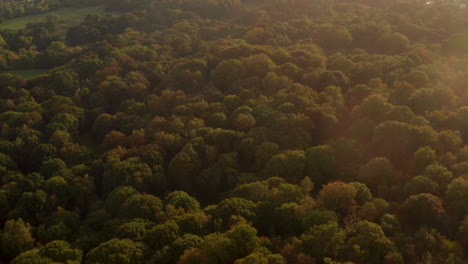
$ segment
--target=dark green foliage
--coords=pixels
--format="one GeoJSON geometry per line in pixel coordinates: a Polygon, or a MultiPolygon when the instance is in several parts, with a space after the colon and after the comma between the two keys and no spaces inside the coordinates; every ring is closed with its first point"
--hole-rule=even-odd
{"type": "Polygon", "coordinates": [[[351,182],[350,184],[356,191],[355,199],[358,204],[361,205],[371,200],[372,200],[373,196],[371,192],[368,187],[364,184],[359,182],[351,182]]]}
{"type": "Polygon", "coordinates": [[[155,196],[147,194],[138,194],[131,197],[124,201],[119,211],[119,215],[126,218],[140,218],[149,220],[157,222],[161,219],[162,215],[163,204],[159,198],[155,196]]]}
{"type": "Polygon", "coordinates": [[[101,244],[97,247],[88,253],[85,258],[85,263],[119,263],[124,264],[137,263],[143,263],[143,253],[142,249],[137,246],[132,240],[126,239],[113,239],[101,244]]]}
{"type": "Polygon", "coordinates": [[[239,225],[234,227],[226,233],[226,237],[230,239],[235,249],[236,259],[249,254],[255,250],[259,245],[259,240],[257,236],[257,230],[249,225],[239,225]]]}
{"type": "Polygon", "coordinates": [[[10,220],[6,222],[2,233],[0,242],[2,255],[10,259],[27,250],[32,248],[34,245],[34,239],[31,233],[31,227],[29,223],[25,223],[21,218],[17,220],[10,220]]]}
{"type": "Polygon", "coordinates": [[[78,249],[71,249],[70,244],[65,241],[56,240],[51,242],[40,248],[38,252],[40,256],[48,258],[58,262],[81,262],[83,253],[78,249]]]}
{"type": "Polygon", "coordinates": [[[220,89],[226,90],[235,84],[236,81],[243,77],[246,71],[245,67],[242,62],[236,59],[231,59],[219,63],[213,70],[211,74],[211,77],[216,85],[220,89]]]}
{"type": "Polygon", "coordinates": [[[303,241],[304,252],[305,251],[311,256],[316,257],[321,259],[325,257],[336,257],[339,248],[343,245],[345,237],[345,232],[339,229],[337,222],[330,222],[325,224],[319,225],[312,227],[307,231],[300,236],[303,241]]]}
{"type": "Polygon", "coordinates": [[[143,162],[138,158],[134,157],[123,161],[118,161],[114,163],[108,165],[103,174],[103,185],[104,191],[109,192],[115,188],[119,186],[126,185],[131,186],[140,191],[145,191],[149,190],[151,181],[152,174],[152,170],[147,164],[143,162]]]}
{"type": "Polygon", "coordinates": [[[327,183],[333,179],[336,175],[336,154],[335,150],[332,146],[326,145],[319,145],[321,146],[312,147],[306,150],[306,155],[307,159],[306,164],[306,173],[311,179],[313,181],[320,186],[327,183]]]}
{"type": "Polygon", "coordinates": [[[419,193],[421,194],[412,195],[408,197],[405,201],[402,206],[401,214],[401,218],[407,223],[414,227],[418,227],[422,225],[437,226],[440,222],[442,217],[445,212],[444,208],[443,208],[441,199],[438,197],[428,193],[419,193]]]}
{"type": "Polygon", "coordinates": [[[226,222],[232,216],[241,216],[247,219],[252,219],[255,215],[254,210],[256,205],[252,202],[241,198],[229,198],[222,201],[217,205],[215,213],[215,217],[219,218],[226,222]]]}
{"type": "Polygon", "coordinates": [[[457,55],[468,54],[468,50],[467,46],[468,42],[468,34],[456,33],[452,35],[451,35],[444,44],[444,47],[447,53],[453,55],[457,55]]]}
{"type": "Polygon", "coordinates": [[[120,211],[120,209],[122,205],[125,201],[138,193],[136,190],[131,187],[125,187],[121,186],[123,187],[118,187],[114,189],[111,193],[110,192],[107,199],[105,202],[105,207],[108,212],[114,215],[117,215],[120,211]]]}
{"type": "Polygon", "coordinates": [[[53,159],[57,151],[57,149],[53,146],[49,144],[40,144],[33,148],[30,155],[31,159],[30,160],[31,166],[36,169],[40,168],[43,163],[43,162],[48,160],[53,159]]]}
{"type": "Polygon", "coordinates": [[[41,175],[45,178],[49,178],[53,176],[55,174],[61,171],[66,168],[66,165],[64,161],[60,159],[56,158],[52,159],[50,159],[44,162],[43,163],[40,169],[40,171],[41,175]]]}
{"type": "Polygon", "coordinates": [[[447,186],[446,200],[448,204],[448,208],[457,216],[460,218],[468,213],[468,207],[465,201],[468,197],[468,179],[460,177],[453,179],[453,181],[447,186]]]}
{"type": "Polygon", "coordinates": [[[391,250],[393,246],[391,241],[386,237],[381,227],[377,224],[366,221],[361,221],[357,223],[355,233],[351,235],[347,242],[347,251],[349,250],[350,258],[356,261],[370,262],[375,263],[385,263],[384,259],[391,250]]]}
{"type": "Polygon", "coordinates": [[[165,199],[165,204],[174,206],[176,208],[182,208],[188,211],[196,210],[199,209],[200,205],[198,201],[195,198],[191,197],[186,193],[182,191],[176,191],[167,195],[165,199]]]}
{"type": "Polygon", "coordinates": [[[144,238],[145,243],[152,248],[157,250],[161,249],[165,246],[168,245],[179,237],[179,227],[176,223],[172,222],[166,222],[166,223],[158,225],[149,230],[145,233],[144,238]]]}
{"type": "Polygon", "coordinates": [[[132,221],[119,226],[116,232],[115,236],[122,239],[130,239],[134,241],[141,241],[143,237],[147,231],[147,223],[143,220],[140,219],[136,219],[132,221]]]}

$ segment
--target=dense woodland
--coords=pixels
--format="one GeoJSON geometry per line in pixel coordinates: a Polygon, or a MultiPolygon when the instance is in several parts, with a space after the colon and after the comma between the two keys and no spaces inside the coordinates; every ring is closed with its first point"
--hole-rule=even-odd
{"type": "MultiPolygon", "coordinates": [[[[0,31],[0,68],[10,70],[49,69],[49,73],[29,80],[10,74],[0,74],[0,263],[25,264],[62,263],[72,264],[217,263],[254,264],[370,263],[467,264],[468,258],[468,9],[461,2],[425,3],[416,1],[246,0],[113,0],[105,1],[54,1],[54,6],[104,4],[121,15],[91,16],[59,35],[60,18],[52,16],[17,31],[0,31]]],[[[50,1],[33,1],[15,5],[47,5],[50,1]]],[[[13,1],[0,1],[4,7],[13,6],[13,1]]]]}

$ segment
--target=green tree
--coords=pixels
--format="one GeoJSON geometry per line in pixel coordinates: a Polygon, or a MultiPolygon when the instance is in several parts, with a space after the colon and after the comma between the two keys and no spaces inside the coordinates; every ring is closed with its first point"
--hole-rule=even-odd
{"type": "Polygon", "coordinates": [[[65,169],[66,167],[66,165],[64,161],[60,159],[56,158],[52,159],[51,159],[44,162],[43,163],[40,169],[41,175],[45,178],[47,179],[51,177],[55,174],[65,169]]]}
{"type": "Polygon", "coordinates": [[[211,73],[211,77],[214,82],[218,88],[223,90],[227,90],[232,87],[235,82],[243,78],[246,72],[245,66],[240,60],[234,59],[230,59],[221,62],[215,67],[211,73]]]}
{"type": "Polygon", "coordinates": [[[468,107],[465,106],[460,108],[457,111],[452,114],[451,123],[453,128],[459,130],[464,141],[468,140],[468,126],[464,121],[468,116],[468,107]]]}
{"type": "Polygon", "coordinates": [[[354,211],[355,210],[356,202],[355,200],[357,192],[353,185],[338,181],[332,182],[325,185],[319,193],[318,202],[326,208],[334,211],[343,216],[354,211]]]}
{"type": "Polygon", "coordinates": [[[412,179],[406,184],[405,184],[403,192],[407,197],[411,195],[422,193],[430,193],[435,195],[439,195],[439,190],[440,188],[438,184],[430,179],[424,176],[417,176],[412,179]]]}
{"type": "Polygon", "coordinates": [[[364,99],[360,105],[359,109],[362,114],[377,122],[384,121],[388,114],[392,109],[392,105],[388,103],[386,98],[381,95],[377,94],[373,94],[364,99]]]}
{"type": "Polygon", "coordinates": [[[336,257],[339,249],[343,246],[346,235],[344,231],[339,229],[337,222],[327,222],[329,223],[314,226],[302,234],[300,237],[303,242],[304,251],[311,256],[319,259],[323,259],[325,257],[336,257]]]}
{"type": "Polygon", "coordinates": [[[339,71],[323,70],[323,71],[315,73],[304,75],[304,78],[306,82],[310,87],[319,92],[325,91],[327,87],[331,86],[335,86],[340,87],[343,91],[347,91],[350,85],[350,81],[348,77],[343,72],[339,71]]]}
{"type": "Polygon", "coordinates": [[[302,151],[289,151],[285,153],[273,156],[268,162],[265,167],[264,172],[266,178],[277,176],[288,179],[290,182],[299,183],[302,178],[304,177],[304,173],[306,165],[306,154],[302,151]]]}
{"type": "Polygon", "coordinates": [[[55,240],[45,245],[39,249],[39,255],[46,258],[50,259],[56,262],[69,263],[77,263],[75,264],[81,263],[82,259],[83,253],[80,249],[73,249],[68,242],[61,240],[55,240]]]}
{"type": "Polygon", "coordinates": [[[429,83],[429,78],[425,72],[417,70],[413,70],[404,76],[403,79],[404,81],[408,82],[418,88],[422,88],[429,83]]]}
{"type": "Polygon", "coordinates": [[[137,157],[133,157],[127,159],[123,161],[112,162],[108,163],[106,167],[102,176],[103,178],[103,183],[104,191],[107,193],[119,186],[124,185],[132,186],[133,187],[140,191],[149,191],[150,183],[151,182],[153,173],[150,167],[139,158],[137,157]]]}
{"type": "Polygon", "coordinates": [[[136,263],[134,264],[144,263],[143,253],[143,249],[139,247],[136,243],[128,239],[113,239],[106,242],[102,243],[98,246],[86,254],[85,261],[86,264],[111,263],[121,264],[125,264],[136,263]]]}
{"type": "Polygon", "coordinates": [[[156,250],[162,249],[165,246],[169,245],[171,242],[176,240],[179,236],[179,226],[174,222],[166,222],[166,223],[158,225],[147,231],[144,235],[143,240],[145,244],[156,250]]]}
{"type": "Polygon", "coordinates": [[[364,183],[369,186],[373,193],[380,195],[386,193],[386,189],[393,184],[400,178],[399,173],[394,167],[390,161],[386,158],[381,157],[377,157],[370,160],[361,168],[358,177],[359,181],[364,183]]]}
{"type": "Polygon", "coordinates": [[[336,164],[336,151],[332,146],[328,145],[321,145],[313,147],[306,150],[306,170],[305,168],[306,173],[317,186],[321,186],[327,183],[337,175],[336,164]]]}
{"type": "Polygon", "coordinates": [[[462,245],[464,245],[464,250],[468,249],[468,215],[465,215],[464,219],[458,229],[458,237],[462,245]]]}
{"type": "Polygon", "coordinates": [[[134,188],[127,186],[118,186],[120,187],[116,187],[113,191],[109,193],[105,202],[104,206],[107,211],[114,216],[118,214],[122,205],[125,201],[133,196],[138,194],[138,193],[134,188]]]}
{"type": "Polygon", "coordinates": [[[331,222],[338,222],[338,218],[337,214],[333,211],[323,208],[319,208],[317,209],[311,210],[306,212],[302,218],[301,221],[302,222],[304,227],[307,228],[324,224],[331,222]]]}
{"type": "MultiPolygon", "coordinates": [[[[156,259],[157,263],[175,263],[179,260],[181,255],[187,250],[193,248],[202,247],[202,243],[203,239],[195,235],[191,234],[184,234],[183,236],[179,237],[168,247],[163,249],[162,254],[158,255],[156,259]]],[[[222,241],[219,242],[222,243],[222,241]]]]}
{"type": "Polygon", "coordinates": [[[31,167],[34,169],[39,169],[45,161],[50,160],[54,158],[57,151],[57,149],[53,146],[49,144],[39,144],[33,148],[30,155],[30,159],[31,167]]]}
{"type": "Polygon", "coordinates": [[[409,48],[410,44],[410,42],[408,38],[404,35],[399,33],[387,33],[389,34],[385,34],[377,40],[377,46],[379,50],[383,53],[392,54],[397,54],[405,52],[409,48]]]}
{"type": "Polygon", "coordinates": [[[308,195],[312,192],[314,188],[314,184],[308,176],[306,176],[301,180],[300,185],[304,194],[307,195],[308,195]]]}
{"type": "Polygon", "coordinates": [[[249,225],[245,224],[241,224],[232,228],[225,234],[227,238],[229,238],[233,244],[235,251],[236,259],[246,256],[253,252],[259,246],[260,242],[257,236],[257,230],[249,225]]]}
{"type": "Polygon", "coordinates": [[[163,205],[161,201],[158,197],[148,194],[138,194],[132,196],[126,200],[122,205],[120,212],[120,216],[127,218],[140,218],[149,220],[154,221],[158,221],[162,218],[163,214],[163,205]]]}
{"type": "Polygon", "coordinates": [[[422,174],[424,176],[430,179],[439,185],[439,193],[443,193],[447,190],[447,185],[452,181],[453,177],[453,175],[451,171],[450,171],[444,166],[440,164],[432,164],[428,166],[427,166],[422,174]]]}
{"type": "Polygon", "coordinates": [[[236,251],[234,243],[224,234],[217,233],[213,233],[204,237],[203,241],[199,247],[206,252],[209,258],[209,262],[216,263],[232,263],[236,258],[236,251]]]}
{"type": "Polygon", "coordinates": [[[415,90],[409,98],[408,97],[409,102],[408,104],[415,113],[419,115],[423,115],[424,114],[435,110],[439,108],[440,106],[439,102],[436,100],[438,99],[434,89],[427,88],[423,88],[421,89],[415,90]]]}
{"type": "Polygon", "coordinates": [[[440,222],[445,211],[442,205],[442,200],[438,197],[434,195],[427,193],[419,193],[421,194],[412,195],[407,198],[402,205],[400,215],[403,222],[408,224],[413,227],[419,227],[423,225],[433,226],[437,226],[440,222]]]}
{"type": "Polygon", "coordinates": [[[60,222],[49,226],[44,225],[40,225],[37,230],[37,236],[39,240],[43,241],[48,242],[56,240],[66,240],[70,239],[72,233],[72,229],[66,224],[64,222],[60,222]]]}
{"type": "Polygon", "coordinates": [[[21,219],[15,220],[10,220],[6,221],[1,238],[1,245],[2,253],[6,258],[11,259],[23,252],[30,249],[34,246],[34,238],[31,233],[32,228],[29,223],[25,222],[21,219]]]}
{"type": "Polygon", "coordinates": [[[8,169],[14,169],[16,166],[15,162],[13,161],[11,157],[5,154],[0,152],[0,166],[4,167],[8,169]]]}
{"type": "Polygon", "coordinates": [[[422,173],[427,166],[437,161],[437,157],[436,152],[432,149],[430,147],[426,146],[427,147],[422,147],[417,150],[413,155],[413,167],[415,171],[415,173],[419,174],[422,173]]]}
{"type": "Polygon", "coordinates": [[[263,54],[258,54],[245,58],[243,61],[246,71],[246,73],[250,76],[255,76],[261,78],[265,76],[268,72],[272,71],[275,66],[275,64],[267,55],[263,54]]]}
{"type": "Polygon", "coordinates": [[[70,96],[74,95],[78,87],[78,76],[75,72],[68,70],[59,70],[51,73],[50,79],[48,84],[50,88],[54,90],[56,94],[66,96],[70,96]]]}
{"type": "Polygon", "coordinates": [[[237,264],[260,263],[263,264],[271,263],[272,264],[285,264],[286,262],[284,258],[284,257],[279,254],[272,254],[266,249],[263,248],[257,251],[256,251],[249,255],[244,258],[238,259],[234,262],[237,264]]]}
{"type": "Polygon", "coordinates": [[[435,140],[436,133],[430,126],[424,125],[414,125],[396,121],[384,121],[375,128],[372,142],[376,147],[380,155],[389,157],[392,162],[396,162],[399,164],[403,164],[407,163],[413,153],[422,146],[431,146],[435,140]]]}
{"type": "Polygon", "coordinates": [[[68,182],[62,177],[58,176],[53,176],[46,181],[45,185],[45,189],[49,194],[57,196],[56,197],[57,201],[61,204],[65,204],[66,198],[70,195],[68,182]]]}
{"type": "Polygon", "coordinates": [[[356,194],[355,199],[358,205],[362,205],[367,202],[371,201],[373,198],[373,196],[371,192],[368,187],[364,184],[359,182],[350,182],[352,183],[348,183],[356,190],[356,194]]]}
{"type": "Polygon", "coordinates": [[[201,207],[200,206],[199,202],[194,198],[190,196],[185,192],[181,191],[175,191],[168,194],[163,202],[167,205],[171,205],[177,208],[182,208],[187,211],[197,210],[201,207]]]}
{"type": "Polygon", "coordinates": [[[222,201],[216,206],[215,215],[218,218],[222,219],[225,223],[229,220],[231,216],[241,216],[248,220],[253,218],[255,215],[255,204],[251,201],[240,198],[229,198],[222,201]]]}
{"type": "Polygon", "coordinates": [[[251,182],[253,183],[249,183],[243,184],[238,186],[232,191],[231,196],[241,198],[255,202],[261,201],[261,200],[265,199],[266,195],[268,191],[268,186],[263,182],[251,182]]]}
{"type": "Polygon", "coordinates": [[[455,214],[456,218],[460,219],[468,213],[468,206],[466,202],[468,198],[468,179],[461,177],[456,178],[450,183],[447,188],[446,199],[448,207],[453,214],[455,214]]]}
{"type": "Polygon", "coordinates": [[[467,34],[459,33],[455,33],[450,36],[444,44],[443,46],[447,54],[454,55],[461,55],[468,54],[468,47],[467,49],[468,43],[468,36],[467,34]]]}
{"type": "Polygon", "coordinates": [[[329,50],[332,52],[336,51],[340,51],[349,47],[353,40],[352,36],[346,27],[340,25],[324,24],[318,28],[317,37],[317,43],[321,45],[325,49],[329,50]]]}
{"type": "Polygon", "coordinates": [[[381,227],[377,224],[371,222],[365,221],[361,221],[357,223],[355,233],[352,234],[346,243],[351,259],[358,261],[373,263],[384,263],[384,259],[391,250],[393,246],[392,242],[385,235],[381,227]],[[357,247],[360,252],[356,257],[355,252],[357,247]]]}
{"type": "Polygon", "coordinates": [[[137,218],[129,222],[123,224],[118,227],[115,233],[115,237],[122,239],[129,239],[137,242],[141,241],[144,235],[147,231],[147,227],[148,223],[144,220],[137,218]]]}
{"type": "Polygon", "coordinates": [[[247,131],[255,127],[256,123],[256,120],[252,115],[248,114],[244,114],[240,113],[234,118],[233,123],[234,127],[238,130],[243,131],[247,131]]]}
{"type": "Polygon", "coordinates": [[[441,152],[456,152],[462,143],[461,135],[460,131],[446,130],[439,132],[438,136],[437,137],[438,144],[437,145],[437,150],[441,152]]]}
{"type": "Polygon", "coordinates": [[[12,264],[45,264],[50,263],[53,261],[52,260],[41,256],[38,254],[38,250],[36,247],[35,249],[29,250],[19,255],[10,262],[12,264]]]}
{"type": "Polygon", "coordinates": [[[193,212],[191,213],[186,213],[175,217],[174,219],[179,227],[181,233],[189,233],[197,235],[203,235],[208,233],[212,218],[208,216],[203,212],[193,212]]]}
{"type": "Polygon", "coordinates": [[[93,134],[97,142],[101,142],[105,135],[116,128],[116,116],[111,115],[106,113],[102,113],[104,114],[99,115],[95,120],[92,128],[93,134]]]}
{"type": "Polygon", "coordinates": [[[198,172],[201,166],[198,155],[192,144],[188,144],[169,162],[168,171],[168,177],[173,183],[176,188],[181,189],[185,191],[189,191],[193,190],[193,186],[194,177],[198,172]]]}
{"type": "Polygon", "coordinates": [[[271,157],[279,152],[279,147],[276,143],[270,142],[265,142],[263,143],[257,147],[255,154],[255,167],[257,170],[261,170],[267,163],[271,158],[271,157]]]}

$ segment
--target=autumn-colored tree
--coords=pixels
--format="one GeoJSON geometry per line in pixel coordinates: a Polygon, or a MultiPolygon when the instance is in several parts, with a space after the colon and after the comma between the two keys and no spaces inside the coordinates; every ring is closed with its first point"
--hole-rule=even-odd
{"type": "Polygon", "coordinates": [[[357,192],[355,188],[352,185],[339,181],[329,183],[323,187],[318,196],[318,201],[325,207],[336,212],[342,216],[352,212],[355,210],[356,202],[355,200],[357,192]]]}

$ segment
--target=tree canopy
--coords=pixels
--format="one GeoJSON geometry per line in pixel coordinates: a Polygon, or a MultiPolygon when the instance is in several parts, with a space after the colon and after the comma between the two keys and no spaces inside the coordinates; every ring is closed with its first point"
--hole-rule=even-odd
{"type": "Polygon", "coordinates": [[[0,263],[90,263],[180,263],[272,264],[355,263],[465,263],[468,256],[468,89],[468,9],[466,1],[422,1],[222,0],[82,0],[0,1],[0,91],[0,263]],[[72,22],[49,13],[73,9],[78,15],[89,9],[107,10],[72,22]],[[20,29],[6,29],[19,18],[27,20],[42,17],[20,29]]]}

